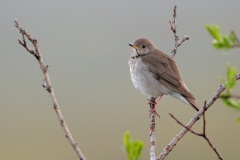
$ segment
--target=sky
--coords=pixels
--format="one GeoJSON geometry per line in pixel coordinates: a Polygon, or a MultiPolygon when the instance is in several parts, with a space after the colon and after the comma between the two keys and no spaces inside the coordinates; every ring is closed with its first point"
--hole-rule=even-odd
{"type": "MultiPolygon", "coordinates": [[[[142,140],[145,144],[141,159],[149,159],[149,123],[147,98],[134,88],[130,78],[129,67],[127,63],[131,53],[131,48],[127,45],[142,37],[148,38],[162,51],[169,54],[173,48],[174,38],[169,26],[169,20],[172,20],[173,6],[177,4],[177,31],[180,38],[187,35],[191,38],[180,46],[174,59],[177,63],[183,79],[193,95],[198,99],[198,105],[202,106],[205,100],[209,100],[225,77],[225,67],[227,63],[240,69],[239,56],[239,48],[227,53],[215,50],[211,45],[212,39],[203,26],[214,23],[220,25],[223,33],[227,34],[233,29],[240,38],[239,6],[240,1],[236,0],[225,1],[221,0],[184,1],[176,0],[135,0],[129,1],[125,0],[117,1],[104,0],[100,1],[72,0],[68,1],[46,0],[39,1],[31,0],[1,0],[0,13],[0,56],[0,87],[1,91],[0,102],[0,159],[9,159],[13,160],[32,159],[38,160],[47,159],[56,160],[77,159],[76,155],[66,139],[53,108],[48,94],[42,87],[43,76],[36,60],[19,45],[17,39],[22,37],[14,26],[14,19],[18,19],[21,26],[37,40],[45,64],[49,64],[49,73],[60,107],[74,137],[87,159],[99,159],[106,160],[111,159],[122,160],[126,159],[122,139],[124,131],[130,131],[133,138],[142,140]]],[[[207,134],[221,154],[226,159],[239,159],[239,138],[240,126],[235,122],[240,113],[225,106],[218,100],[207,112],[207,134]]],[[[161,151],[182,128],[167,113],[171,113],[184,123],[188,122],[195,113],[191,107],[169,96],[164,96],[157,111],[162,118],[156,120],[157,148],[157,156],[161,151]]],[[[166,159],[218,159],[214,153],[203,139],[188,133],[178,144],[166,159]]],[[[200,121],[192,128],[200,132],[202,128],[202,122],[200,121]]],[[[238,83],[236,91],[240,88],[238,83]]],[[[28,45],[33,48],[29,42],[28,45]]]]}

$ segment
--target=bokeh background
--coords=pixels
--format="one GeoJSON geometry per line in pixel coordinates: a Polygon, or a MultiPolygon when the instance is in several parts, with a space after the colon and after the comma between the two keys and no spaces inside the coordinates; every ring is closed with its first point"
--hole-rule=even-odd
{"type": "MultiPolygon", "coordinates": [[[[202,106],[204,101],[209,99],[220,84],[221,78],[225,77],[225,66],[228,61],[240,70],[240,50],[236,49],[228,53],[214,50],[211,45],[211,38],[204,28],[205,24],[216,23],[220,25],[223,33],[227,33],[233,29],[240,38],[239,0],[214,0],[190,1],[156,0],[150,1],[144,0],[122,1],[104,0],[100,1],[74,0],[67,1],[49,0],[0,0],[0,55],[0,87],[1,91],[0,100],[0,160],[22,160],[31,159],[40,160],[44,159],[61,160],[78,159],[69,143],[66,139],[52,106],[48,93],[41,86],[43,77],[36,60],[21,47],[16,40],[22,37],[14,26],[14,19],[17,18],[22,26],[37,39],[45,63],[50,65],[49,72],[60,106],[73,135],[87,159],[114,160],[125,160],[126,156],[123,148],[122,138],[125,131],[130,131],[134,139],[141,139],[145,144],[141,159],[149,159],[149,116],[146,97],[133,87],[130,77],[128,62],[131,50],[127,43],[133,43],[137,38],[146,37],[152,40],[158,48],[167,53],[173,48],[173,36],[167,21],[172,20],[173,5],[177,3],[177,27],[179,36],[189,35],[190,39],[180,47],[175,58],[177,62],[183,78],[188,87],[198,100],[198,105],[202,106]]],[[[236,125],[236,119],[240,113],[226,107],[218,100],[207,113],[207,134],[224,158],[230,160],[237,160],[240,156],[239,150],[240,146],[240,125],[236,125]]],[[[166,95],[162,100],[158,110],[162,118],[156,120],[157,140],[157,155],[182,128],[174,120],[169,117],[168,113],[172,113],[184,123],[188,122],[195,112],[191,107],[166,95]]],[[[188,133],[178,144],[166,159],[176,159],[181,160],[192,159],[197,160],[218,158],[203,139],[188,133]]],[[[201,131],[203,123],[199,121],[193,128],[197,131],[201,131]]]]}

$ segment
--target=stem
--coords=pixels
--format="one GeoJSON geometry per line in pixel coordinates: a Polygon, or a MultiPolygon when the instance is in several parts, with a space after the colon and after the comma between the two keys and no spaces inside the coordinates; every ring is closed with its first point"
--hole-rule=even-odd
{"type": "Polygon", "coordinates": [[[21,28],[19,24],[17,19],[15,19],[15,25],[19,30],[22,35],[23,40],[22,41],[18,39],[19,44],[23,46],[29,53],[33,54],[38,61],[40,67],[44,76],[44,83],[43,87],[49,92],[53,105],[53,107],[57,115],[61,125],[66,135],[66,137],[74,149],[80,160],[86,160],[86,159],[82,153],[75,140],[74,140],[72,135],[65,120],[61,111],[58,103],[55,94],[53,87],[52,87],[49,75],[47,71],[48,66],[45,67],[41,56],[37,42],[37,40],[31,37],[26,31],[21,28]],[[31,50],[27,45],[25,38],[25,35],[28,39],[33,45],[35,49],[35,51],[31,50]]]}
{"type": "Polygon", "coordinates": [[[150,110],[149,109],[150,115],[150,140],[151,144],[150,151],[150,160],[156,160],[156,156],[155,152],[156,148],[156,141],[155,126],[155,118],[157,114],[156,115],[155,109],[156,101],[155,103],[155,98],[151,97],[149,100],[150,110]]]}

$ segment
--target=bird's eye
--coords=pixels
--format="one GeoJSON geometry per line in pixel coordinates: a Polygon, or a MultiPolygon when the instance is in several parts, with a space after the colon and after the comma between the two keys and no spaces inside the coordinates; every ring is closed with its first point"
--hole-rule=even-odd
{"type": "Polygon", "coordinates": [[[145,48],[145,45],[142,45],[142,48],[145,48]]]}

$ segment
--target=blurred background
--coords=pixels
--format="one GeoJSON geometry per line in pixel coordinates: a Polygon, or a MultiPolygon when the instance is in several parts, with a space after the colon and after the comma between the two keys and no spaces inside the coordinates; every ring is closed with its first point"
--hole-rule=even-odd
{"type": "MultiPolygon", "coordinates": [[[[37,39],[45,64],[49,64],[49,74],[62,111],[74,137],[87,159],[113,160],[126,160],[122,139],[124,131],[130,131],[134,139],[141,139],[145,144],[141,159],[149,159],[149,108],[147,104],[147,98],[135,89],[130,78],[128,60],[132,50],[127,43],[133,43],[137,38],[144,37],[151,39],[157,47],[169,54],[173,48],[173,37],[168,21],[172,19],[173,5],[177,3],[177,29],[179,37],[189,35],[190,39],[179,48],[175,57],[184,81],[198,100],[199,107],[211,97],[221,83],[221,79],[225,77],[225,66],[228,61],[240,71],[240,49],[233,50],[229,53],[214,50],[211,45],[212,39],[204,28],[204,24],[219,24],[223,33],[228,33],[233,29],[240,38],[239,0],[204,0],[200,1],[160,0],[149,1],[145,0],[122,1],[104,0],[100,1],[74,0],[67,1],[47,0],[36,1],[30,0],[1,0],[0,11],[0,74],[1,88],[0,105],[0,159],[5,160],[45,159],[60,160],[78,159],[66,138],[54,111],[48,94],[41,86],[43,76],[34,57],[28,54],[24,48],[19,45],[17,39],[22,37],[14,26],[14,18],[18,19],[21,26],[37,39]]],[[[229,160],[239,159],[240,137],[240,125],[235,122],[240,113],[224,106],[221,101],[217,101],[207,112],[207,134],[223,157],[229,160]]],[[[156,119],[157,145],[157,156],[172,139],[182,129],[167,113],[173,113],[182,123],[187,123],[196,112],[191,107],[166,95],[162,100],[158,109],[161,119],[156,119]]],[[[176,159],[181,160],[192,159],[196,160],[209,159],[218,159],[204,139],[188,133],[177,145],[166,159],[176,159]]],[[[200,120],[193,128],[197,131],[202,131],[202,122],[200,120]]]]}

